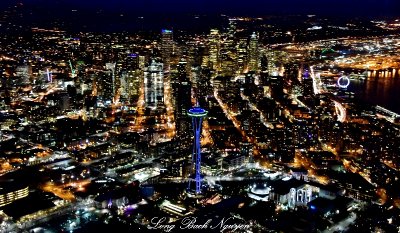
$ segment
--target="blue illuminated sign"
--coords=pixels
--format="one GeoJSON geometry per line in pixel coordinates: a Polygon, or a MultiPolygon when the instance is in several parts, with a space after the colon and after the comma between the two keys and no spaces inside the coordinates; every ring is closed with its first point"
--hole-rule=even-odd
{"type": "Polygon", "coordinates": [[[164,29],[162,29],[162,33],[172,33],[172,30],[164,29]]]}

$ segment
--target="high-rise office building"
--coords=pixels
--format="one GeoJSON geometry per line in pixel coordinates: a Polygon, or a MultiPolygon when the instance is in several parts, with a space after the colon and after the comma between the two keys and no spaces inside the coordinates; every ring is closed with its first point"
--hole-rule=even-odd
{"type": "Polygon", "coordinates": [[[124,60],[124,68],[127,70],[136,70],[140,68],[140,56],[138,54],[134,53],[130,54],[128,54],[124,60]]]}
{"type": "Polygon", "coordinates": [[[138,70],[127,70],[122,73],[121,78],[121,98],[128,100],[131,102],[135,102],[138,100],[139,94],[140,80],[142,75],[143,75],[142,71],[138,70]]]}
{"type": "MultiPolygon", "coordinates": [[[[111,87],[106,87],[107,91],[109,91],[112,97],[111,96],[111,100],[114,96],[113,96],[116,92],[120,84],[119,79],[118,82],[116,81],[115,76],[116,67],[116,63],[106,63],[105,69],[106,67],[107,74],[111,75],[111,83],[112,83],[111,87]],[[108,90],[108,88],[111,88],[111,90],[108,90]]],[[[75,71],[74,72],[75,74],[75,71]]]]}
{"type": "Polygon", "coordinates": [[[120,86],[120,90],[121,98],[127,100],[132,103],[137,101],[139,96],[139,87],[140,81],[143,76],[143,71],[140,67],[140,59],[141,57],[137,54],[130,54],[125,57],[123,64],[122,69],[120,80],[121,85],[120,86]]]}
{"type": "Polygon", "coordinates": [[[284,89],[283,78],[284,77],[275,76],[272,76],[268,77],[268,83],[269,83],[271,90],[271,97],[275,99],[282,99],[284,94],[283,89],[284,89]]]}
{"type": "Polygon", "coordinates": [[[149,107],[154,109],[158,107],[159,106],[164,104],[164,81],[163,68],[163,64],[152,60],[151,64],[147,67],[144,73],[145,95],[145,101],[146,107],[149,107]]]}
{"type": "Polygon", "coordinates": [[[109,104],[113,101],[114,95],[114,87],[115,83],[113,81],[112,71],[108,70],[101,73],[98,76],[96,84],[97,88],[97,92],[100,92],[100,95],[104,103],[109,104]]]}
{"type": "Polygon", "coordinates": [[[309,69],[305,69],[302,76],[302,92],[303,96],[310,96],[314,94],[313,91],[313,80],[309,71],[307,70],[309,69]]]}
{"type": "Polygon", "coordinates": [[[220,57],[219,59],[220,63],[220,67],[221,75],[226,76],[233,76],[237,70],[237,52],[235,44],[235,39],[233,35],[228,35],[228,36],[221,45],[221,48],[219,53],[220,57]]]}
{"type": "Polygon", "coordinates": [[[191,97],[191,90],[192,86],[187,74],[186,65],[187,65],[185,60],[182,58],[178,65],[177,70],[178,70],[177,77],[173,84],[175,95],[175,114],[176,130],[177,136],[182,148],[185,148],[190,146],[190,120],[187,116],[187,110],[192,106],[191,97]]]}
{"type": "Polygon", "coordinates": [[[247,47],[247,39],[245,38],[241,38],[238,43],[237,46],[237,68],[239,73],[240,73],[244,72],[247,68],[248,57],[247,52],[248,52],[247,47]]]}
{"type": "Polygon", "coordinates": [[[164,29],[162,30],[161,47],[161,54],[164,65],[164,69],[169,71],[171,59],[171,55],[172,55],[174,51],[173,36],[173,31],[171,30],[164,29]]]}
{"type": "Polygon", "coordinates": [[[211,29],[209,36],[209,66],[211,69],[218,70],[219,68],[219,62],[220,42],[220,37],[219,30],[217,29],[211,29]]]}
{"type": "Polygon", "coordinates": [[[249,70],[253,71],[257,71],[258,70],[259,62],[259,57],[258,36],[254,31],[250,38],[249,45],[249,50],[248,48],[249,56],[249,70]]]}

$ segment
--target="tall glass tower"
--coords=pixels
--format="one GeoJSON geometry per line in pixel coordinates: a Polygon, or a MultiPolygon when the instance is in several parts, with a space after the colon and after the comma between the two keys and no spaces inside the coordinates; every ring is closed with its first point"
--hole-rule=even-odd
{"type": "Polygon", "coordinates": [[[258,36],[254,31],[250,38],[249,45],[249,70],[252,71],[257,71],[258,69],[258,64],[259,60],[258,58],[259,54],[258,41],[258,36]]]}
{"type": "Polygon", "coordinates": [[[173,32],[172,30],[163,29],[162,31],[161,46],[161,54],[164,65],[164,69],[168,71],[169,71],[170,65],[171,56],[173,53],[174,52],[173,32]]]}
{"type": "Polygon", "coordinates": [[[163,67],[163,63],[159,63],[153,60],[152,61],[150,65],[149,65],[144,73],[144,82],[145,86],[144,90],[145,96],[145,101],[146,107],[153,108],[151,109],[155,109],[158,107],[163,106],[164,102],[164,80],[163,67]]]}
{"type": "MultiPolygon", "coordinates": [[[[192,122],[194,135],[194,140],[193,149],[192,160],[194,165],[195,171],[195,182],[196,186],[195,191],[196,195],[201,193],[201,148],[200,139],[202,123],[202,119],[206,116],[208,112],[198,106],[193,107],[195,108],[191,108],[188,112],[188,116],[192,118],[192,122]]],[[[190,180],[189,182],[189,190],[190,188],[190,180]]]]}
{"type": "Polygon", "coordinates": [[[211,29],[209,36],[209,58],[210,64],[212,69],[217,70],[219,69],[219,62],[220,42],[220,37],[219,30],[217,29],[211,29]]]}

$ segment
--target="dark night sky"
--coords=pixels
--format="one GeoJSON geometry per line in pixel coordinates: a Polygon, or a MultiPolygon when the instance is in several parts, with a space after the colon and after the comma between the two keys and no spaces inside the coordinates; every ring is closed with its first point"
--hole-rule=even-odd
{"type": "MultiPolygon", "coordinates": [[[[122,11],[140,14],[147,13],[222,13],[240,15],[257,15],[280,14],[310,14],[346,16],[387,16],[400,15],[400,0],[302,0],[304,1],[296,0],[18,0],[29,5],[34,4],[49,7],[54,7],[55,11],[59,6],[81,9],[105,9],[115,11],[122,11]]],[[[17,2],[17,0],[1,0],[0,6],[4,6],[17,2]]]]}

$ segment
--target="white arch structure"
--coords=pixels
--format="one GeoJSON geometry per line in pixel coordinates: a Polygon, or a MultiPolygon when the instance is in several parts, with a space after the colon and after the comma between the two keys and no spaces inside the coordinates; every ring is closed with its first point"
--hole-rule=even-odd
{"type": "Polygon", "coordinates": [[[313,68],[313,66],[311,66],[310,69],[311,73],[311,77],[313,81],[313,86],[314,94],[321,94],[322,92],[322,85],[320,77],[320,73],[315,74],[313,68]]]}
{"type": "Polygon", "coordinates": [[[291,207],[295,207],[297,203],[301,205],[306,204],[312,200],[312,189],[310,186],[306,186],[296,190],[295,188],[291,188],[289,194],[288,201],[288,205],[291,207]]]}
{"type": "Polygon", "coordinates": [[[347,113],[346,115],[346,110],[342,104],[337,101],[334,101],[335,106],[335,110],[338,117],[338,121],[340,122],[344,122],[346,121],[347,113]]]}
{"type": "Polygon", "coordinates": [[[290,207],[294,207],[296,203],[296,190],[295,188],[291,188],[290,190],[288,203],[290,207]]]}

